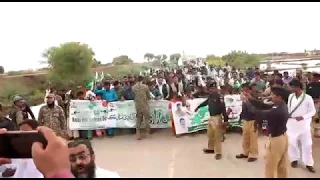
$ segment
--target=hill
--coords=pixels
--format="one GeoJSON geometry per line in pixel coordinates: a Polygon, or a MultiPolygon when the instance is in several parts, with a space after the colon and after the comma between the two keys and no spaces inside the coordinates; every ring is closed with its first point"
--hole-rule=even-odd
{"type": "MultiPolygon", "coordinates": [[[[26,98],[30,105],[36,105],[43,102],[44,94],[46,88],[47,80],[46,81],[47,70],[43,70],[39,71],[31,72],[20,73],[22,74],[9,75],[9,74],[0,76],[0,103],[5,106],[9,106],[13,103],[11,101],[13,96],[17,94],[21,95],[26,98]]],[[[92,69],[92,72],[104,72],[105,75],[109,74],[113,77],[117,79],[122,79],[122,77],[128,74],[137,74],[142,70],[151,67],[151,63],[131,63],[133,64],[121,65],[102,65],[92,69]]]]}

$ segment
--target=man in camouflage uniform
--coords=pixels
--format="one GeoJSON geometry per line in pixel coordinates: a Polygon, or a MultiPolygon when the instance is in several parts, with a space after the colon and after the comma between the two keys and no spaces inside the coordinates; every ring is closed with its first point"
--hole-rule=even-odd
{"type": "Polygon", "coordinates": [[[66,120],[63,109],[59,106],[54,103],[55,102],[55,98],[54,94],[48,94],[46,97],[46,99],[47,105],[42,106],[39,111],[38,118],[38,122],[40,126],[46,126],[52,129],[56,132],[57,135],[62,137],[67,138],[67,125],[66,120]]]}
{"type": "Polygon", "coordinates": [[[150,114],[149,101],[151,97],[150,95],[150,91],[147,85],[143,84],[144,77],[140,76],[138,77],[138,81],[132,88],[134,96],[134,100],[136,109],[136,120],[137,118],[136,127],[136,131],[137,139],[140,140],[142,139],[141,134],[141,130],[139,129],[143,128],[142,123],[146,124],[145,125],[146,134],[149,135],[150,135],[150,127],[149,123],[150,119],[150,114]]]}
{"type": "Polygon", "coordinates": [[[23,98],[19,96],[15,96],[13,99],[14,106],[13,104],[12,108],[9,111],[9,117],[13,122],[15,126],[15,129],[18,130],[19,124],[24,121],[23,116],[22,108],[23,106],[23,98]]]}

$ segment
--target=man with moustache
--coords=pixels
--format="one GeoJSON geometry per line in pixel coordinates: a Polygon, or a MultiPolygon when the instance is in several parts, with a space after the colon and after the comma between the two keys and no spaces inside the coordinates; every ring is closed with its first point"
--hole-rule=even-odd
{"type": "Polygon", "coordinates": [[[298,165],[298,161],[300,158],[300,151],[298,145],[298,141],[302,142],[301,143],[302,157],[302,161],[310,172],[315,173],[314,165],[314,161],[312,155],[312,144],[311,125],[312,117],[315,115],[316,111],[312,97],[303,91],[303,85],[300,81],[296,80],[292,80],[289,84],[293,92],[289,97],[288,106],[289,112],[291,116],[289,118],[287,124],[287,133],[289,140],[289,145],[288,154],[291,161],[291,166],[296,169],[298,165]]]}
{"type": "Polygon", "coordinates": [[[57,135],[62,137],[67,138],[67,125],[66,120],[63,109],[58,105],[55,104],[55,95],[53,94],[50,94],[46,95],[46,105],[42,106],[39,111],[38,118],[38,122],[40,126],[45,126],[51,128],[57,135]]]}
{"type": "Polygon", "coordinates": [[[77,140],[68,143],[69,153],[71,167],[71,171],[75,177],[76,178],[120,178],[120,176],[116,173],[97,167],[96,167],[94,150],[93,149],[92,145],[89,140],[77,140]]]}

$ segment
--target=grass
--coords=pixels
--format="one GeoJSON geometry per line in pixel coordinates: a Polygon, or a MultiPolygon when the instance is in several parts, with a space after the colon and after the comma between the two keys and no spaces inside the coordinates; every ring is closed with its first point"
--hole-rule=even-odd
{"type": "MultiPolygon", "coordinates": [[[[27,101],[29,105],[37,105],[42,102],[45,94],[46,75],[35,75],[31,76],[21,76],[9,78],[1,77],[0,75],[0,102],[4,107],[8,107],[12,105],[12,98],[18,94],[24,97],[27,101]]],[[[117,66],[108,65],[110,66],[102,65],[94,69],[93,68],[93,72],[100,72],[98,73],[104,72],[105,77],[108,73],[109,74],[116,79],[122,79],[124,75],[133,74],[139,74],[140,71],[151,67],[151,63],[133,63],[126,65],[115,65],[117,66]]],[[[22,74],[23,71],[16,71],[22,74]]]]}

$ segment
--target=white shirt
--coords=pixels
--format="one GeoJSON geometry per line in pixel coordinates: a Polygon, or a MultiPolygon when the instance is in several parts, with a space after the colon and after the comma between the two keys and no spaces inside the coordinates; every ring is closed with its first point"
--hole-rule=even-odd
{"type": "Polygon", "coordinates": [[[12,164],[9,164],[1,166],[0,175],[1,179],[2,177],[2,172],[4,172],[6,168],[16,169],[14,176],[8,178],[44,178],[42,174],[37,169],[32,159],[12,159],[12,164]]]}
{"type": "MultiPolygon", "coordinates": [[[[291,116],[293,118],[289,118],[287,124],[287,131],[288,135],[295,136],[297,136],[307,131],[311,131],[311,127],[312,117],[315,115],[316,111],[313,100],[311,96],[306,94],[304,100],[300,106],[293,112],[291,116]],[[299,116],[302,116],[304,120],[298,121],[294,118],[299,116]]],[[[296,98],[295,93],[291,93],[288,99],[288,110],[290,114],[300,102],[303,98],[303,94],[300,95],[299,98],[296,98]]]]}
{"type": "Polygon", "coordinates": [[[120,178],[120,177],[117,173],[113,172],[97,167],[96,170],[96,178],[120,178]]]}

